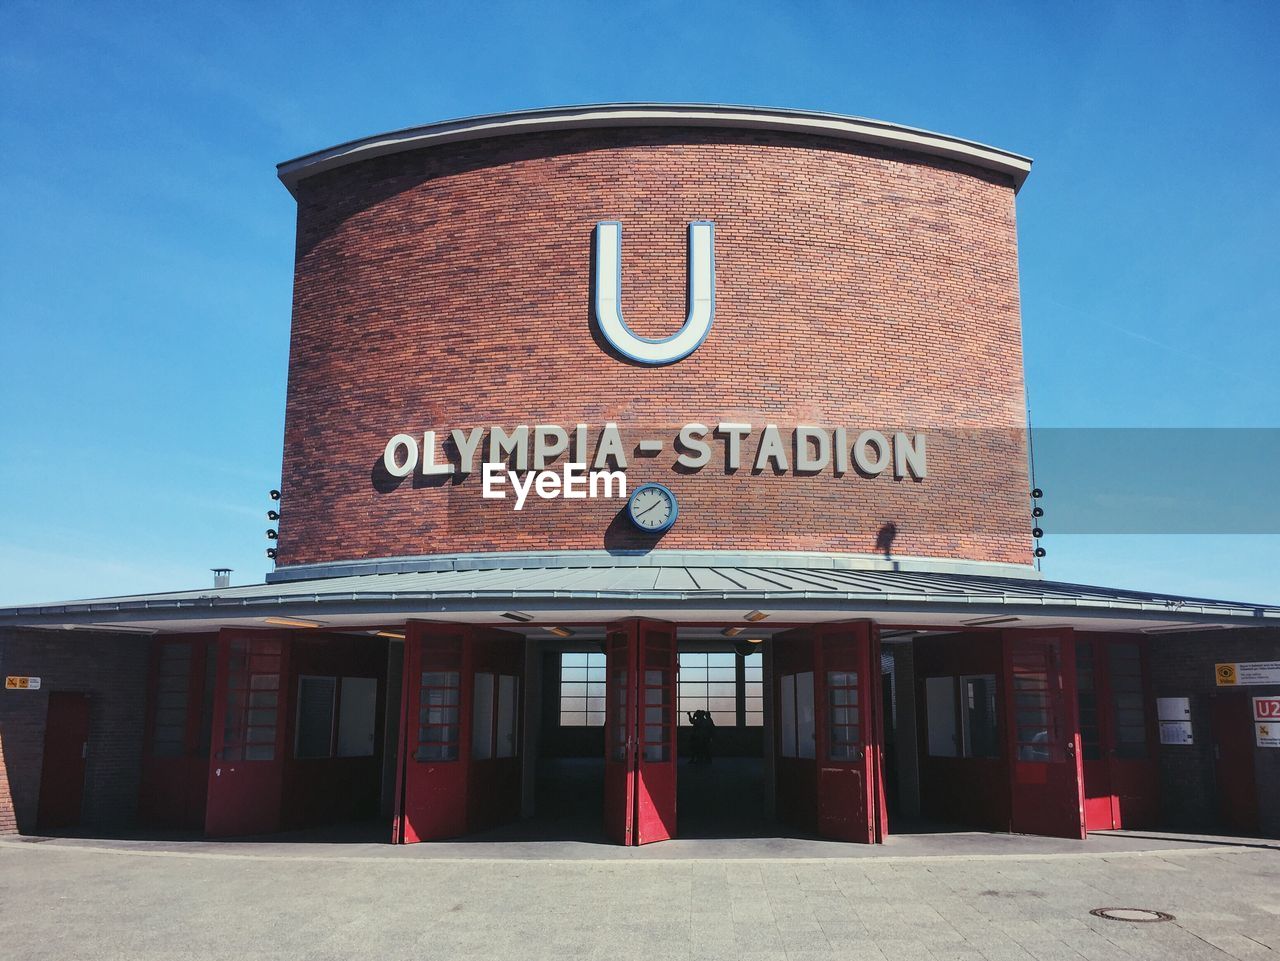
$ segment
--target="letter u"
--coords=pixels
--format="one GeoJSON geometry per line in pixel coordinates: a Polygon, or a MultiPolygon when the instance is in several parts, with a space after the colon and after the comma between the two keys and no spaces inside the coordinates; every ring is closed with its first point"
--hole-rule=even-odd
{"type": "Polygon", "coordinates": [[[632,332],[623,319],[621,304],[621,222],[604,220],[596,225],[595,252],[594,303],[595,319],[603,337],[619,353],[637,362],[650,365],[670,364],[690,355],[707,338],[714,316],[714,224],[710,221],[695,221],[688,225],[688,313],[681,329],[670,337],[659,339],[644,338],[632,332]]]}

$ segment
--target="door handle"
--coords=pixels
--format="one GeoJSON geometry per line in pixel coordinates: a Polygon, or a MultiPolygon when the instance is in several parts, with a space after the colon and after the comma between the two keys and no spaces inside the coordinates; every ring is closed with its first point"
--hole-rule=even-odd
{"type": "Polygon", "coordinates": [[[82,759],[87,759],[87,741],[82,742],[82,750],[81,755],[82,759]]]}

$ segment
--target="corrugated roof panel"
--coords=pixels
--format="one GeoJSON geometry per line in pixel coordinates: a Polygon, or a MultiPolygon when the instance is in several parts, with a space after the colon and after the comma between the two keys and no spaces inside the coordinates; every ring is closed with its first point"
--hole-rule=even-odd
{"type": "Polygon", "coordinates": [[[1167,613],[1217,613],[1240,619],[1280,618],[1280,607],[1152,594],[1145,592],[981,575],[790,567],[657,565],[472,568],[409,573],[367,574],[226,588],[103,598],[0,609],[0,623],[56,623],[60,614],[128,612],[231,611],[252,607],[255,617],[270,611],[272,604],[334,603],[339,600],[374,606],[383,598],[428,599],[441,605],[460,598],[492,598],[496,610],[541,598],[575,598],[585,602],[598,595],[643,603],[649,595],[693,604],[700,596],[730,599],[737,593],[751,598],[753,604],[789,605],[805,599],[817,603],[899,603],[921,609],[941,604],[955,604],[1071,610],[1107,609],[1167,613]]]}

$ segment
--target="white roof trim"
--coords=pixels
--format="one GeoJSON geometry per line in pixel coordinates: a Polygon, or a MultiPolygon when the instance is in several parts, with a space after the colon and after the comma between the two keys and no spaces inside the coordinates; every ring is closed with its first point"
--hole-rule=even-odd
{"type": "Polygon", "coordinates": [[[781,108],[688,104],[603,104],[550,108],[457,119],[375,135],[317,151],[278,165],[278,176],[292,193],[300,181],[316,174],[377,157],[461,141],[562,130],[619,127],[677,127],[730,128],[814,135],[879,145],[959,161],[1010,176],[1017,191],[1031,170],[1031,158],[947,135],[870,119],[781,108]]]}

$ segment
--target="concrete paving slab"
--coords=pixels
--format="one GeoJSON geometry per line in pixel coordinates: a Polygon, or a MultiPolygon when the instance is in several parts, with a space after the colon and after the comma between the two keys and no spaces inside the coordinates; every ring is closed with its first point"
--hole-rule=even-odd
{"type": "Polygon", "coordinates": [[[683,859],[656,846],[620,857],[583,857],[564,849],[529,858],[495,848],[478,857],[443,856],[432,845],[310,844],[297,838],[219,843],[84,839],[0,842],[0,955],[8,960],[178,961],[213,958],[484,958],[489,961],[565,958],[796,961],[809,958],[1022,961],[1273,957],[1280,938],[1280,852],[1273,843],[1222,843],[1222,839],[1114,836],[1073,843],[1040,839],[945,835],[825,857],[765,858],[755,839],[718,847],[683,859]],[[1094,907],[1140,907],[1170,912],[1177,920],[1155,924],[1127,924],[1089,916],[1094,907]]]}

